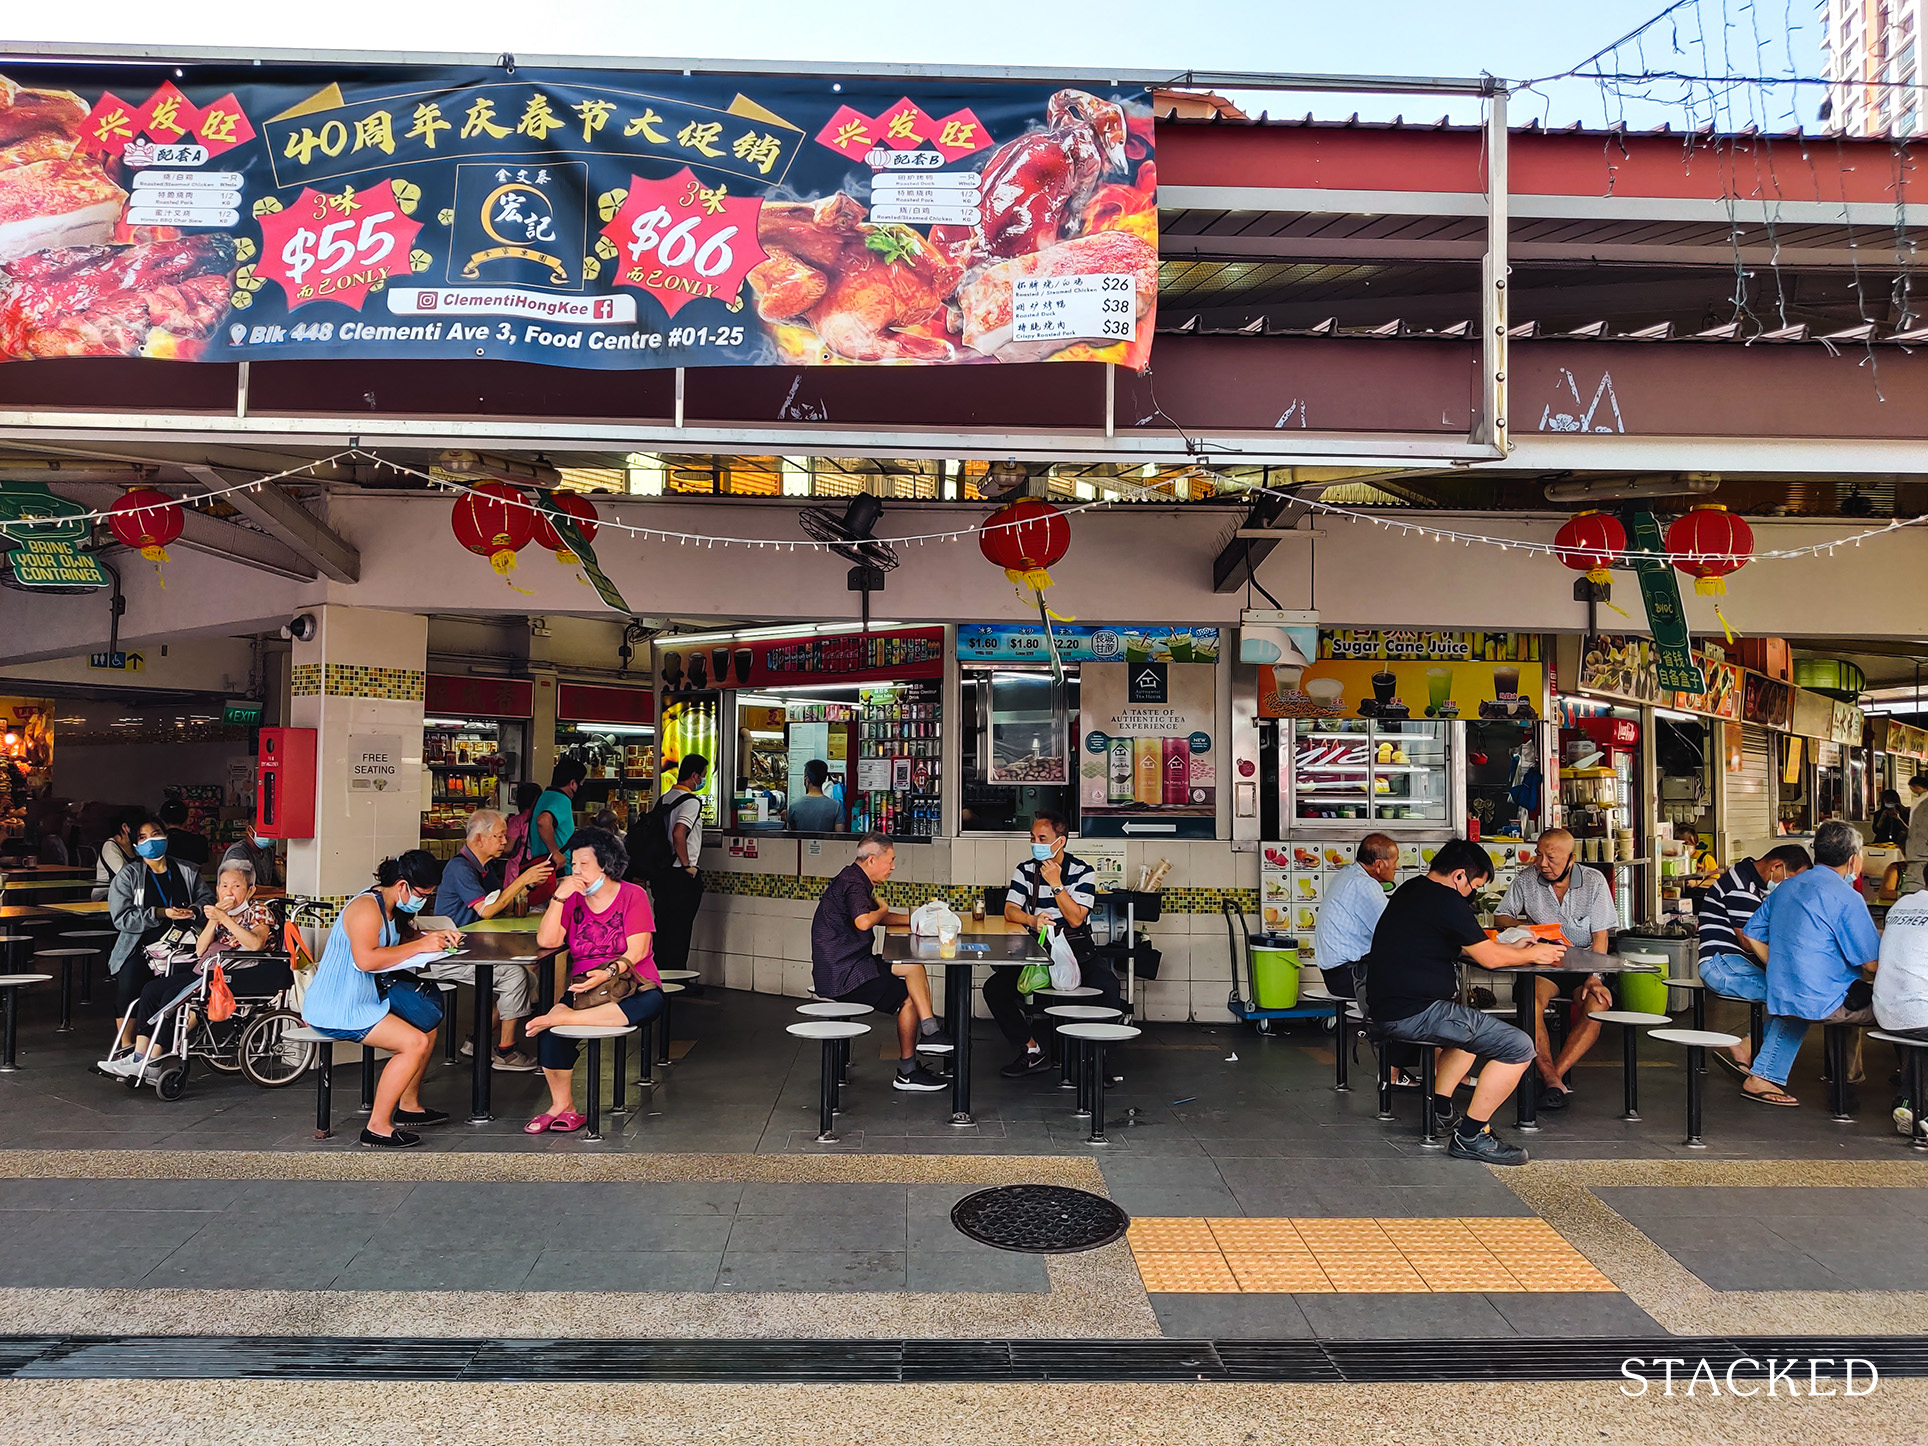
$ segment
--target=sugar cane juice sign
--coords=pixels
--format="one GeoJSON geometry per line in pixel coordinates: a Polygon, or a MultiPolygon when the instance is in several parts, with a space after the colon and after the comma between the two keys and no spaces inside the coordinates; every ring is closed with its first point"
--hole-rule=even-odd
{"type": "Polygon", "coordinates": [[[338,74],[214,64],[177,81],[172,66],[38,66],[26,82],[0,74],[0,360],[85,355],[220,361],[331,358],[494,358],[591,368],[1085,360],[1146,367],[1156,317],[1157,202],[1150,95],[1140,87],[701,76],[587,70],[358,67],[338,74]]]}

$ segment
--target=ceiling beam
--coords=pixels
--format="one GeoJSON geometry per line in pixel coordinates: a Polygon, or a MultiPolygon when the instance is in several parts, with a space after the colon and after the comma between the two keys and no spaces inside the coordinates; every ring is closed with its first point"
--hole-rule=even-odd
{"type": "MultiPolygon", "coordinates": [[[[314,581],[318,569],[271,536],[189,508],[183,508],[179,546],[294,581],[314,581]]],[[[119,486],[105,483],[58,483],[57,492],[96,511],[110,505],[121,493],[119,486]]]]}
{"type": "MultiPolygon", "coordinates": [[[[227,494],[226,501],[267,529],[270,534],[317,567],[321,574],[336,582],[358,583],[361,567],[358,550],[323,523],[276,483],[263,481],[227,494]]],[[[201,464],[187,464],[182,469],[214,491],[253,480],[248,474],[201,464]]]]}

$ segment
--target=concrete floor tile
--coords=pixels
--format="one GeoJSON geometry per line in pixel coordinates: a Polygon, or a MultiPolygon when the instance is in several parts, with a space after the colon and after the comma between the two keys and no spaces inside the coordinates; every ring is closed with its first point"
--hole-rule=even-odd
{"type": "Polygon", "coordinates": [[[906,1287],[906,1256],[903,1250],[730,1251],[725,1254],[715,1287],[720,1291],[903,1291],[906,1287]]]}
{"type": "Polygon", "coordinates": [[[613,1251],[606,1248],[574,1250],[549,1248],[542,1251],[519,1288],[544,1291],[703,1292],[714,1290],[723,1252],[613,1251]]]}
{"type": "Polygon", "coordinates": [[[912,1292],[952,1293],[983,1292],[1012,1292],[1043,1293],[1051,1288],[1041,1256],[986,1249],[966,1253],[911,1250],[906,1259],[906,1289],[912,1292]]]}
{"type": "Polygon", "coordinates": [[[1520,1333],[1483,1295],[1471,1293],[1458,1294],[1407,1293],[1295,1295],[1312,1333],[1320,1339],[1386,1340],[1391,1339],[1452,1339],[1511,1336],[1520,1333]]]}
{"type": "Polygon", "coordinates": [[[1149,1297],[1162,1331],[1166,1337],[1205,1339],[1301,1339],[1313,1336],[1312,1328],[1294,1295],[1280,1293],[1210,1294],[1196,1293],[1158,1294],[1149,1297]]]}
{"type": "Polygon", "coordinates": [[[366,1245],[338,1273],[331,1286],[336,1290],[449,1291],[512,1291],[521,1289],[540,1253],[534,1248],[483,1250],[406,1246],[379,1239],[366,1245]]]}

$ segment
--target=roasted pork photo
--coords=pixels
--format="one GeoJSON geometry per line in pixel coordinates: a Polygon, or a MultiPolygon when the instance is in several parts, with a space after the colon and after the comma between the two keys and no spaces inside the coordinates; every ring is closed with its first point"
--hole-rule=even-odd
{"type": "Polygon", "coordinates": [[[111,238],[127,194],[90,158],[41,161],[0,170],[0,264],[45,249],[87,245],[111,238]]]}
{"type": "Polygon", "coordinates": [[[965,347],[1003,362],[1040,361],[1067,348],[1067,341],[1013,341],[1013,282],[1032,277],[1119,274],[1131,276],[1139,337],[1145,337],[1155,314],[1159,263],[1155,248],[1133,232],[1109,231],[1077,237],[1044,250],[979,268],[967,278],[957,294],[965,347]]]}
{"type": "Polygon", "coordinates": [[[204,234],[124,246],[83,246],[40,252],[0,266],[0,359],[88,356],[193,358],[226,312],[236,260],[235,242],[226,235],[204,234]]]}

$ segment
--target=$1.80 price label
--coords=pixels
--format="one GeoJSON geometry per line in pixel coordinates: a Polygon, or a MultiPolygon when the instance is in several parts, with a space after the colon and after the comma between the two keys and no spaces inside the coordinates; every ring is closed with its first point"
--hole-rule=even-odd
{"type": "Polygon", "coordinates": [[[756,236],[761,198],[730,196],[725,182],[708,188],[686,167],[664,180],[646,181],[632,176],[630,188],[601,231],[614,253],[613,281],[645,291],[657,299],[671,318],[690,300],[734,300],[748,272],[767,257],[756,236]]]}
{"type": "Polygon", "coordinates": [[[1110,341],[1135,341],[1137,308],[1132,277],[1117,272],[1080,275],[1031,277],[1013,280],[1013,339],[1017,341],[1045,341],[1091,339],[1110,341]]]}
{"type": "Polygon", "coordinates": [[[369,291],[381,289],[391,277],[405,277],[411,273],[411,248],[422,226],[408,217],[389,180],[360,192],[351,187],[333,196],[306,189],[290,207],[260,216],[262,244],[254,275],[278,282],[286,293],[289,311],[311,301],[334,300],[359,310],[369,291]]]}

